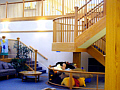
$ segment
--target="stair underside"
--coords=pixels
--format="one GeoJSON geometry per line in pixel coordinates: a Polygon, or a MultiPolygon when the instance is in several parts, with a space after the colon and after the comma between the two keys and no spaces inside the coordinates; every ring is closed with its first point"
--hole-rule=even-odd
{"type": "Polygon", "coordinates": [[[102,53],[92,46],[91,45],[88,49],[87,47],[87,53],[88,53],[93,57],[104,66],[105,66],[105,58],[102,53]]]}

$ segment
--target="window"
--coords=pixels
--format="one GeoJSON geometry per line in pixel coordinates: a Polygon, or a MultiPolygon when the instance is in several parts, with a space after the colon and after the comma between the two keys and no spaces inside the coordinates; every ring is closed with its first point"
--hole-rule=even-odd
{"type": "Polygon", "coordinates": [[[24,9],[28,9],[26,10],[32,9],[36,9],[36,2],[28,2],[26,3],[25,4],[25,5],[24,9]]]}

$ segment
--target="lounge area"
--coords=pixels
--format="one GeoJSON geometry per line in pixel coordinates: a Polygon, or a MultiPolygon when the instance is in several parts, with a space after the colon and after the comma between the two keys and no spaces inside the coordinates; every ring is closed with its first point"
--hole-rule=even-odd
{"type": "Polygon", "coordinates": [[[63,89],[64,90],[85,90],[93,89],[102,90],[119,90],[120,88],[119,81],[120,83],[120,61],[120,34],[120,0],[0,0],[0,90],[59,90],[63,89]],[[65,69],[63,71],[64,65],[56,65],[57,62],[68,62],[71,64],[75,64],[75,68],[65,69]],[[34,72],[42,72],[38,74],[34,72]],[[19,72],[25,72],[21,74],[19,72]],[[62,68],[57,69],[61,66],[62,68]]]}

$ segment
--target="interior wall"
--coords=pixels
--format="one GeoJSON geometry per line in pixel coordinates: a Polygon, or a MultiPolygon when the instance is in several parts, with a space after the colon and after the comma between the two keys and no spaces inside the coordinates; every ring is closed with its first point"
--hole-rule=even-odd
{"type": "MultiPolygon", "coordinates": [[[[44,66],[48,67],[50,65],[54,65],[56,62],[61,61],[65,61],[72,62],[73,60],[73,53],[71,52],[60,52],[52,51],[53,36],[53,32],[37,32],[35,33],[0,33],[0,37],[5,36],[6,36],[7,39],[17,39],[15,38],[20,37],[20,40],[28,46],[31,46],[36,49],[47,58],[48,58],[48,60],[42,59],[38,57],[38,61],[44,65],[44,66]]],[[[52,25],[51,21],[49,21],[44,24],[37,24],[39,23],[36,21],[24,21],[20,22],[13,22],[6,25],[5,23],[0,25],[0,32],[2,29],[2,31],[6,30],[11,31],[18,31],[16,30],[20,31],[25,30],[23,31],[27,30],[25,31],[32,30],[40,30],[42,27],[42,30],[49,30],[47,29],[51,30],[53,25],[52,25]]],[[[44,22],[42,21],[44,20],[40,21],[39,22],[40,23],[44,22]]],[[[46,69],[47,71],[47,68],[46,69]]]]}
{"type": "Polygon", "coordinates": [[[81,55],[81,67],[83,67],[87,72],[88,70],[88,58],[94,58],[86,52],[82,52],[81,55]]]}
{"type": "MultiPolygon", "coordinates": [[[[52,51],[53,36],[53,32],[37,32],[35,33],[0,33],[0,37],[5,36],[7,37],[5,38],[12,39],[17,39],[15,38],[20,37],[20,40],[24,43],[29,46],[31,46],[36,49],[42,54],[49,59],[47,60],[46,60],[42,58],[39,56],[38,55],[39,63],[40,63],[44,66],[46,70],[49,65],[53,65],[57,62],[60,61],[64,61],[73,62],[73,53],[71,52],[58,52],[52,51]]],[[[39,21],[27,21],[11,22],[1,22],[0,25],[0,31],[29,31],[40,30],[38,31],[43,30],[41,31],[46,30],[53,30],[53,24],[52,20],[41,20],[39,21]]],[[[92,58],[91,57],[88,53],[84,52],[82,52],[81,55],[81,66],[84,67],[85,70],[88,70],[88,58],[92,58]]]]}

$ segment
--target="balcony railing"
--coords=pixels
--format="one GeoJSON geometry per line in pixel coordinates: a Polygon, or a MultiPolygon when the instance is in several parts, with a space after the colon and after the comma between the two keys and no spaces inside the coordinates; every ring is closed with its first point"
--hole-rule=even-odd
{"type": "MultiPolygon", "coordinates": [[[[28,17],[43,16],[59,15],[67,15],[74,14],[75,12],[74,7],[77,6],[80,8],[81,7],[84,5],[86,5],[84,4],[90,0],[43,0],[27,1],[23,0],[22,2],[8,2],[1,4],[0,5],[0,16],[1,20],[3,18],[13,18],[28,17]]],[[[93,7],[97,4],[91,3],[91,7],[93,7]]],[[[95,1],[97,0],[93,0],[95,1]]],[[[98,0],[100,1],[102,0],[98,0]]]]}

